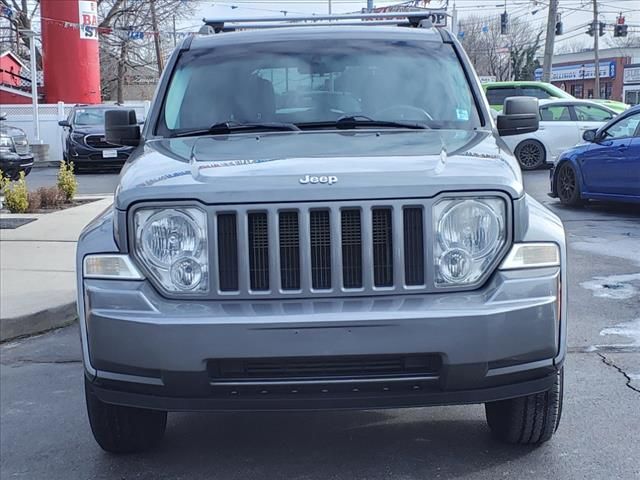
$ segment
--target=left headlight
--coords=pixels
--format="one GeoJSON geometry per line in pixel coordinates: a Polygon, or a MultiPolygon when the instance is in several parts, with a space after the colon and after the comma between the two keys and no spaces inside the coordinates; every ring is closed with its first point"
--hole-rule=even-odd
{"type": "Polygon", "coordinates": [[[83,143],[85,135],[80,133],[71,133],[71,135],[70,135],[72,140],[77,143],[83,143]]]}
{"type": "Polygon", "coordinates": [[[434,256],[436,272],[435,281],[437,287],[462,286],[472,285],[479,280],[504,246],[506,241],[506,209],[504,200],[497,197],[475,197],[466,199],[454,198],[444,198],[434,206],[433,217],[437,240],[434,244],[434,256]]]}
{"type": "Polygon", "coordinates": [[[177,207],[163,209],[145,208],[137,210],[134,218],[135,240],[134,248],[137,256],[151,274],[168,292],[203,293],[208,291],[208,274],[209,270],[206,213],[195,207],[177,207]]]}

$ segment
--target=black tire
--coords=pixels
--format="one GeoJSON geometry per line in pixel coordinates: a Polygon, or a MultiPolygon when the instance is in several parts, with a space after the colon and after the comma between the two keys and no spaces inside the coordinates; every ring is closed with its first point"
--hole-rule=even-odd
{"type": "Polygon", "coordinates": [[[148,450],[156,446],[162,439],[166,430],[167,412],[120,406],[105,403],[99,400],[91,390],[88,380],[85,379],[85,395],[89,421],[94,438],[103,450],[112,453],[134,453],[148,450]]]}
{"type": "Polygon", "coordinates": [[[539,142],[535,140],[525,140],[517,146],[514,153],[520,165],[523,170],[534,170],[543,166],[546,162],[546,152],[544,146],[539,142]]]}
{"type": "Polygon", "coordinates": [[[554,385],[548,391],[523,397],[489,403],[485,403],[486,418],[491,432],[498,439],[509,444],[539,445],[551,439],[558,427],[561,419],[563,398],[563,369],[556,373],[554,385]]]}
{"type": "Polygon", "coordinates": [[[579,179],[576,171],[572,164],[565,162],[559,166],[558,171],[555,177],[555,189],[558,197],[562,204],[572,206],[581,206],[584,202],[581,197],[579,179]]]}

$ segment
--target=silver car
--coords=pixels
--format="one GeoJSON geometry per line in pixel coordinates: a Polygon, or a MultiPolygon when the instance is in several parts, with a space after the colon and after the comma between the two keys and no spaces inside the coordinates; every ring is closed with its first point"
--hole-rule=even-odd
{"type": "Polygon", "coordinates": [[[391,408],[484,403],[490,431],[506,442],[536,445],[550,439],[560,422],[567,323],[565,234],[560,220],[525,193],[518,163],[499,137],[534,131],[538,124],[537,101],[529,98],[508,99],[495,123],[470,62],[452,33],[432,26],[431,13],[417,12],[382,28],[386,15],[348,17],[346,24],[288,24],[229,33],[235,26],[208,20],[214,34],[185,39],[169,60],[142,132],[132,111],[106,112],[106,137],[110,143],[138,146],[123,168],[113,206],[86,227],[77,245],[78,303],[84,361],[87,409],[94,436],[103,449],[113,452],[139,451],[156,445],[166,429],[167,411],[252,411],[391,408]]]}

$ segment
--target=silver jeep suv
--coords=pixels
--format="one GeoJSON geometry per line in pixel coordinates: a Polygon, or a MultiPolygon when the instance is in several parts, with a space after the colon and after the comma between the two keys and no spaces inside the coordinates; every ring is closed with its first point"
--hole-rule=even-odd
{"type": "Polygon", "coordinates": [[[538,444],[550,439],[560,421],[566,336],[566,241],[561,221],[524,192],[520,168],[499,137],[537,129],[537,101],[527,98],[508,99],[495,124],[470,62],[451,32],[433,26],[429,15],[422,12],[386,21],[383,13],[330,25],[315,16],[313,26],[289,23],[231,33],[235,26],[222,22],[207,22],[215,34],[186,39],[169,60],[142,132],[132,111],[106,112],[107,141],[137,147],[121,174],[113,205],[84,230],[78,244],[78,304],[84,360],[87,409],[94,436],[103,449],[113,452],[138,451],[155,445],[164,435],[168,411],[251,411],[389,408],[484,403],[489,427],[498,438],[511,443],[538,444]]]}

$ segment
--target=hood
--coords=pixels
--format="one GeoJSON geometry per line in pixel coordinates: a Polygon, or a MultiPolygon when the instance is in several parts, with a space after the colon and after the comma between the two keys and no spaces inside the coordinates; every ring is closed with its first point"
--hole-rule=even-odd
{"type": "Polygon", "coordinates": [[[520,170],[506,146],[488,131],[414,130],[349,131],[288,132],[259,134],[239,134],[207,137],[151,140],[135,152],[130,162],[124,168],[116,195],[116,207],[123,210],[135,202],[145,200],[196,200],[206,204],[258,203],[431,197],[445,191],[466,190],[499,190],[517,198],[524,194],[520,170]]]}

